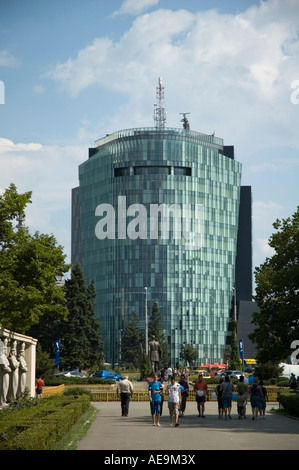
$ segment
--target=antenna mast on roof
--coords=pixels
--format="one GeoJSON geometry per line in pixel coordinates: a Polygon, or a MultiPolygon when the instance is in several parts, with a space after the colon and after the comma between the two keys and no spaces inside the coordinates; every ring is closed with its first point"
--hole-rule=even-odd
{"type": "Polygon", "coordinates": [[[157,102],[153,105],[155,106],[154,113],[154,120],[156,124],[156,128],[157,130],[161,130],[165,128],[166,116],[166,111],[164,107],[164,88],[162,85],[162,77],[159,77],[158,86],[157,88],[156,86],[156,98],[157,102]]]}

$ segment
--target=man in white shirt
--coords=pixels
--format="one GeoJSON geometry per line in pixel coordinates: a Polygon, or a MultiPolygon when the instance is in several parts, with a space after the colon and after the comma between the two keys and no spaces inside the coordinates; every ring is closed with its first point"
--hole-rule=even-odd
{"type": "Polygon", "coordinates": [[[128,380],[128,376],[125,376],[124,379],[119,381],[117,387],[117,394],[118,398],[120,395],[121,403],[121,416],[126,417],[128,417],[129,407],[130,397],[132,396],[133,392],[133,387],[132,383],[128,380]]]}
{"type": "Polygon", "coordinates": [[[169,396],[168,401],[168,405],[170,416],[170,426],[174,425],[173,424],[173,416],[175,416],[175,427],[179,426],[178,420],[179,414],[179,405],[181,402],[181,388],[180,384],[175,381],[175,377],[171,375],[171,380],[167,387],[167,393],[169,396]]]}

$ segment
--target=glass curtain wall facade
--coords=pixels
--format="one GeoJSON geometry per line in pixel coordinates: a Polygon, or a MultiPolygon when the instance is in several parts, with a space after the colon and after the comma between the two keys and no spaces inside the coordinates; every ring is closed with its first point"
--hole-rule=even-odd
{"type": "Polygon", "coordinates": [[[73,213],[72,262],[81,261],[87,283],[95,278],[96,294],[96,315],[100,321],[106,361],[114,363],[121,359],[121,336],[123,328],[134,312],[138,315],[140,331],[145,332],[145,303],[147,303],[149,318],[154,301],[158,301],[172,365],[179,363],[181,346],[189,344],[198,350],[198,362],[222,362],[231,310],[232,294],[235,278],[241,175],[241,164],[234,159],[232,148],[225,147],[222,139],[188,130],[167,128],[162,130],[151,128],[138,128],[115,132],[95,142],[95,147],[89,150],[89,159],[79,166],[79,188],[74,188],[73,213]]]}

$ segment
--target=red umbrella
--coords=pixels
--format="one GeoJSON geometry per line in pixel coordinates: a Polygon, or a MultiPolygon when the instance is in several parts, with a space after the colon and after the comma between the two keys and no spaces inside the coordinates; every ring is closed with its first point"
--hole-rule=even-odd
{"type": "Polygon", "coordinates": [[[202,365],[201,368],[210,368],[210,364],[204,364],[206,365],[202,365]]]}

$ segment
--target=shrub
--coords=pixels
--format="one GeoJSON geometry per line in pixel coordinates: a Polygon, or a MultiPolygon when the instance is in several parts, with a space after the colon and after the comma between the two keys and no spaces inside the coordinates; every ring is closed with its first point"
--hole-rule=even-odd
{"type": "Polygon", "coordinates": [[[278,400],[281,405],[282,405],[284,410],[289,414],[296,417],[299,417],[299,394],[294,392],[291,392],[287,393],[282,393],[278,396],[278,400]]]}
{"type": "Polygon", "coordinates": [[[76,388],[73,393],[68,392],[67,397],[63,394],[40,399],[36,407],[24,408],[1,414],[0,429],[0,450],[52,450],[61,437],[66,434],[81,416],[90,407],[90,394],[79,392],[76,388]]]}
{"type": "Polygon", "coordinates": [[[77,397],[81,395],[88,395],[91,399],[91,392],[83,388],[68,388],[70,389],[66,389],[63,393],[64,396],[72,396],[77,397]]]}

